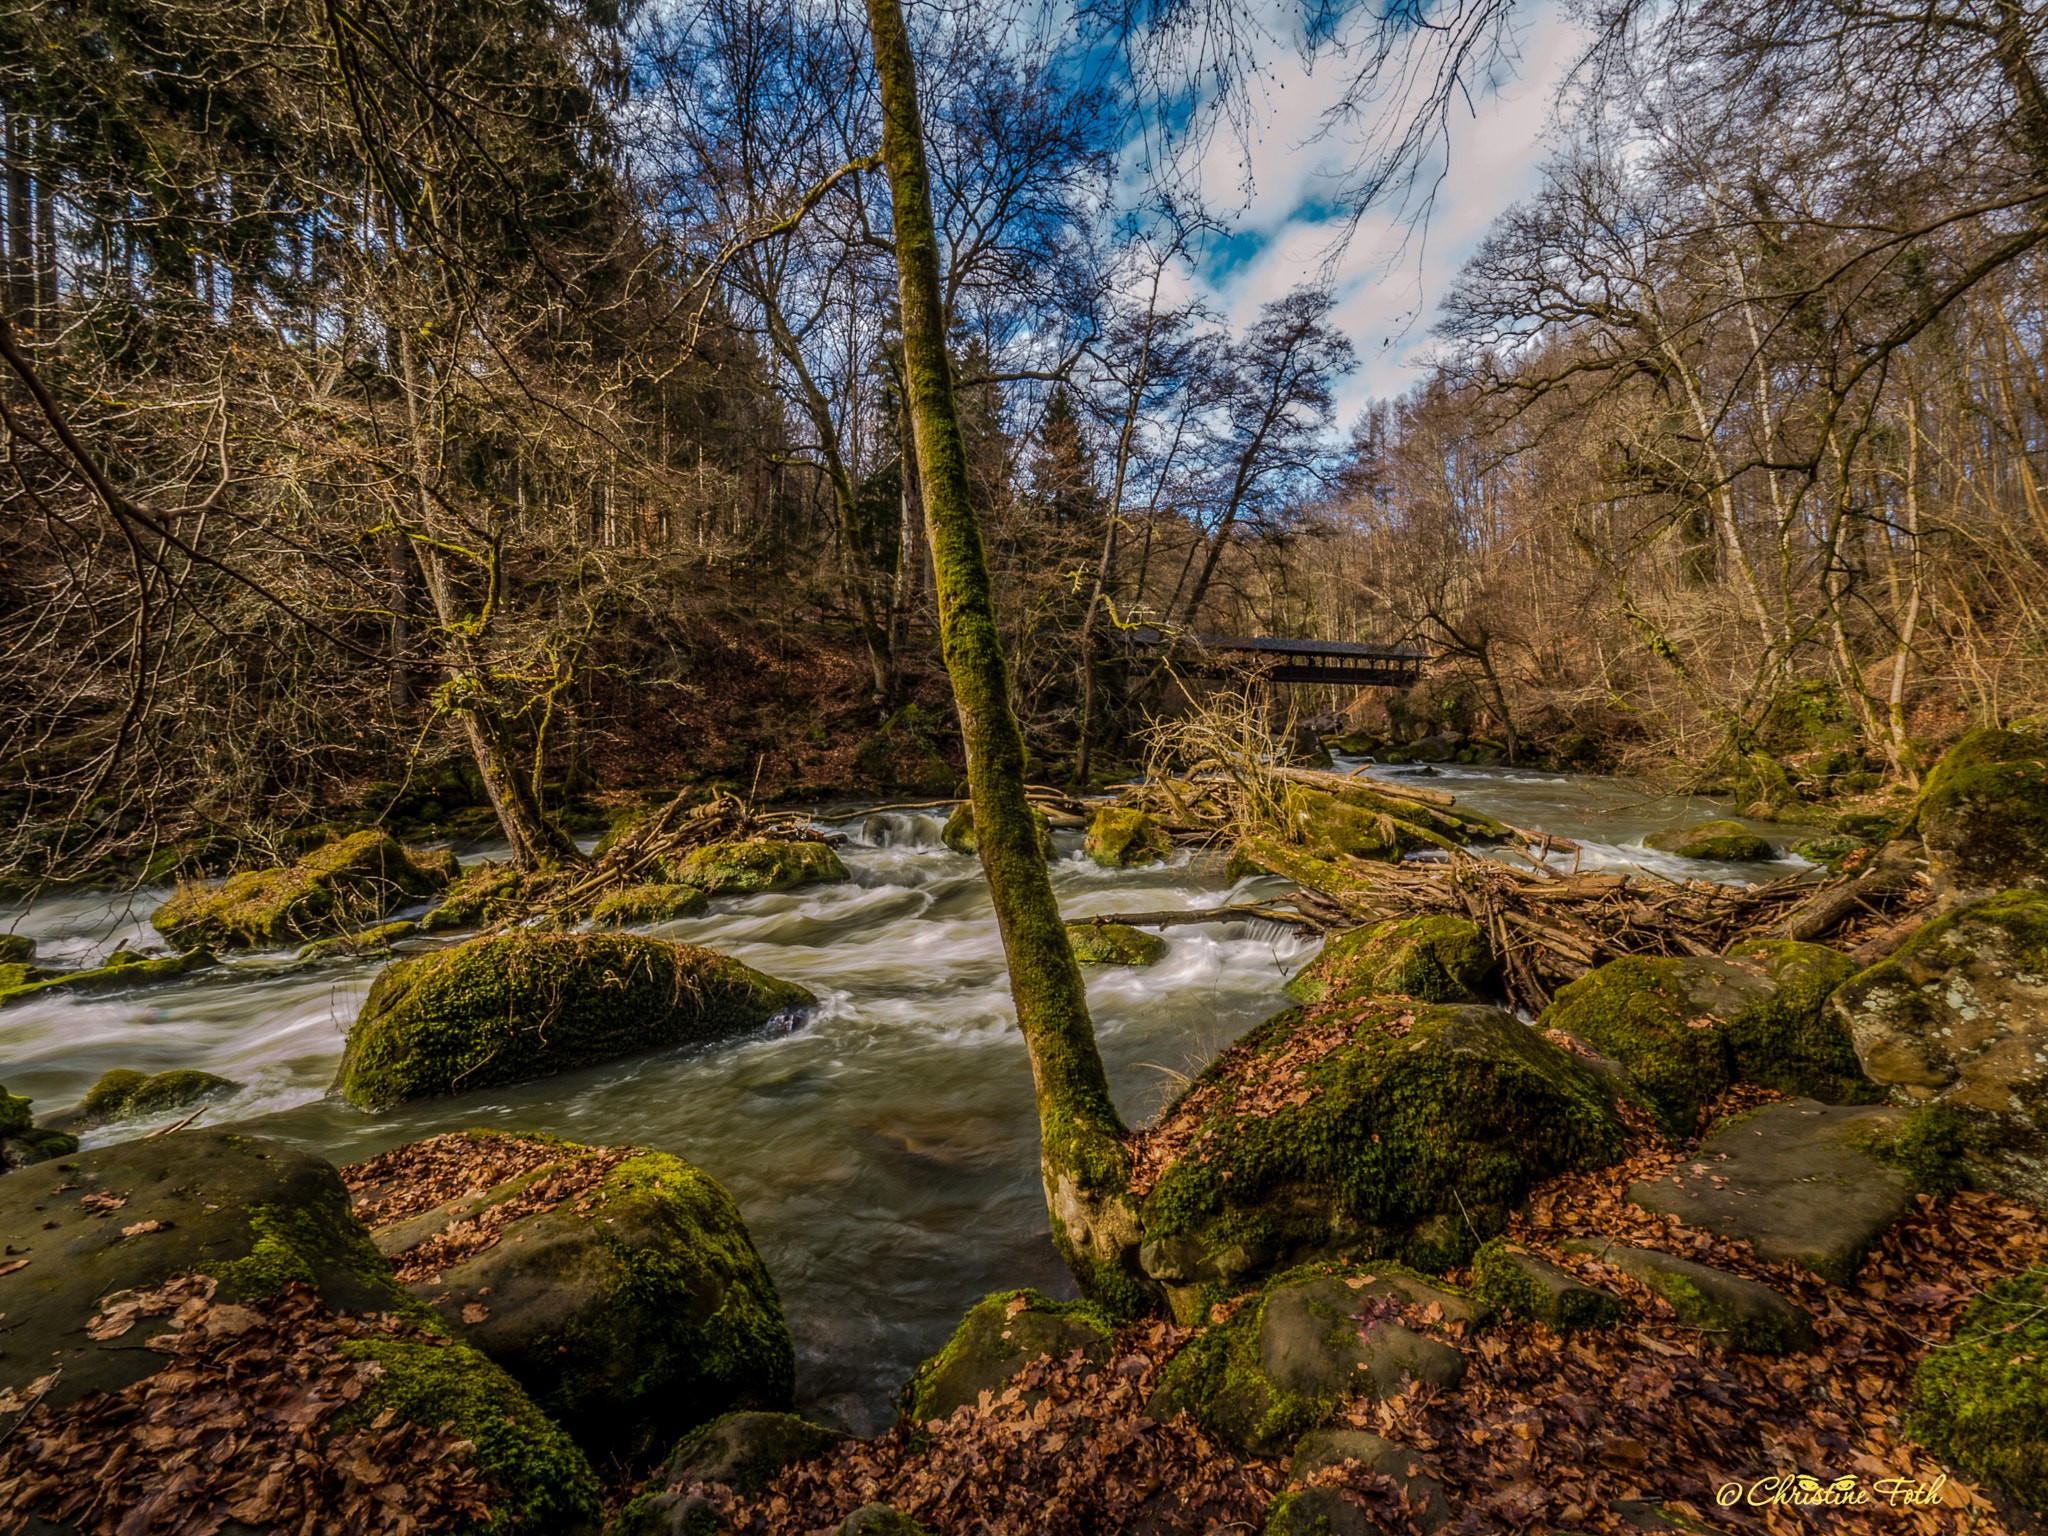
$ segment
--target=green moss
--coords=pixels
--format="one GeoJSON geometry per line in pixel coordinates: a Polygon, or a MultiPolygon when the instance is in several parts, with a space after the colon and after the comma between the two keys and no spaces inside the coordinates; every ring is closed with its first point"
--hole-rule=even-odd
{"type": "Polygon", "coordinates": [[[1142,810],[1106,807],[1095,813],[1085,836],[1084,851],[1098,865],[1105,868],[1125,868],[1159,861],[1171,857],[1175,847],[1172,837],[1149,815],[1142,810]]]}
{"type": "Polygon", "coordinates": [[[421,924],[408,920],[397,920],[360,929],[353,932],[313,942],[303,947],[296,958],[302,961],[316,961],[354,956],[386,950],[395,942],[419,931],[421,924]]]}
{"type": "Polygon", "coordinates": [[[708,908],[708,899],[704,892],[688,885],[644,884],[629,887],[610,893],[600,900],[592,911],[591,922],[597,926],[619,926],[642,923],[657,923],[700,915],[708,908]]]}
{"type": "Polygon", "coordinates": [[[2048,744],[2040,735],[1980,729],[1964,735],[1929,774],[1913,807],[1911,824],[1924,839],[1936,879],[1960,888],[1997,890],[2025,885],[2040,888],[2048,879],[2048,744]]]}
{"type": "MultiPolygon", "coordinates": [[[[972,801],[962,800],[953,810],[942,828],[941,839],[945,846],[956,853],[971,857],[979,856],[979,842],[975,827],[972,801]]],[[[1056,853],[1047,815],[1035,806],[1030,806],[1029,813],[1036,830],[1042,858],[1050,862],[1056,853]]]]}
{"type": "Polygon", "coordinates": [[[1728,958],[1762,970],[1769,989],[1746,994],[1716,991],[1717,973],[1694,961],[1629,956],[1610,961],[1560,990],[1541,1022],[1545,1028],[1562,1028],[1627,1066],[1634,1084],[1669,1130],[1690,1134],[1697,1112],[1734,1081],[1750,1082],[1830,1103],[1877,1103],[1883,1092],[1863,1077],[1845,1027],[1825,1005],[1829,996],[1853,971],[1845,957],[1820,946],[1781,941],[1739,943],[1728,958]]]}
{"type": "Polygon", "coordinates": [[[1495,967],[1488,939],[1475,924],[1458,917],[1436,915],[1398,919],[1351,931],[1330,939],[1315,959],[1287,985],[1287,995],[1298,1002],[1351,1004],[1379,994],[1401,994],[1429,1002],[1463,1002],[1475,997],[1495,967]]]}
{"type": "MultiPolygon", "coordinates": [[[[1441,1269],[1463,1262],[1534,1182],[1559,1172],[1603,1166],[1620,1157],[1623,1139],[1606,1084],[1580,1062],[1497,1008],[1422,1005],[1379,998],[1329,1016],[1290,1011],[1264,1023],[1212,1065],[1189,1091],[1215,1090],[1190,1150],[1164,1172],[1142,1207],[1148,1241],[1185,1236],[1210,1255],[1235,1247],[1276,1259],[1333,1250],[1404,1257],[1419,1267],[1441,1269]],[[1317,1060],[1295,1067],[1296,1036],[1334,1028],[1348,1030],[1348,1039],[1317,1060]],[[1242,1107],[1249,1099],[1268,1104],[1275,1072],[1300,1085],[1305,1101],[1254,1112],[1242,1107]]],[[[1170,1124],[1188,1098],[1161,1115],[1170,1124]]]]}
{"type": "Polygon", "coordinates": [[[0,965],[26,965],[34,959],[36,951],[36,942],[28,936],[14,933],[0,933],[0,965]]]}
{"type": "Polygon", "coordinates": [[[410,1099],[469,1091],[540,1076],[660,1046],[713,1041],[757,1029],[775,1016],[816,1002],[807,989],[769,977],[715,951],[630,935],[558,935],[520,931],[471,941],[451,950],[389,966],[378,976],[350,1033],[336,1085],[351,1104],[374,1109],[410,1099]]]}
{"type": "Polygon", "coordinates": [[[1951,1342],[1927,1354],[1915,1377],[1918,1410],[1908,1424],[1911,1432],[1937,1453],[1990,1482],[2038,1513],[2048,1514],[2048,1268],[2037,1267],[1989,1286],[1959,1319],[1951,1342]]]}
{"type": "Polygon", "coordinates": [[[152,926],[179,949],[278,946],[382,917],[408,901],[431,895],[445,882],[442,868],[420,869],[399,844],[382,832],[366,830],[311,852],[293,866],[244,872],[216,886],[197,885],[182,888],[151,915],[152,926]]]}
{"type": "Polygon", "coordinates": [[[1880,1161],[1904,1170],[1912,1179],[1915,1191],[1945,1198],[1970,1183],[1968,1154],[1982,1149],[1982,1140],[1953,1108],[1937,1101],[1917,1105],[1895,1132],[1856,1137],[1853,1144],[1880,1161]]]}
{"type": "Polygon", "coordinates": [[[0,1138],[13,1138],[30,1129],[33,1124],[32,1101],[25,1097],[6,1094],[4,1086],[0,1086],[0,1138]]]}
{"type": "Polygon", "coordinates": [[[1618,1321],[1627,1311],[1620,1299],[1592,1287],[1575,1286],[1553,1290],[1538,1282],[1517,1259],[1517,1251],[1503,1238],[1495,1238],[1481,1247],[1472,1260],[1471,1292],[1478,1300],[1501,1313],[1541,1322],[1559,1331],[1601,1328],[1618,1321]]]}
{"type": "Polygon", "coordinates": [[[44,996],[64,994],[98,994],[123,991],[167,981],[219,964],[215,956],[202,948],[183,955],[146,960],[124,952],[111,957],[107,965],[90,970],[54,973],[38,970],[33,979],[12,987],[0,986],[0,1008],[15,1006],[44,996]]]}
{"type": "Polygon", "coordinates": [[[808,883],[845,881],[851,877],[836,853],[826,843],[809,841],[719,844],[695,849],[673,864],[669,874],[669,882],[695,888],[709,895],[776,891],[808,883]]]}
{"type": "Polygon", "coordinates": [[[990,1294],[968,1311],[940,1351],[920,1365],[901,1393],[904,1416],[914,1426],[947,1416],[960,1402],[973,1402],[981,1389],[993,1390],[1042,1353],[1064,1356],[1077,1346],[1089,1350],[1103,1361],[1116,1326],[1109,1311],[1089,1300],[1058,1304],[1034,1289],[1024,1288],[990,1294]]]}
{"type": "Polygon", "coordinates": [[[1646,847],[1689,858],[1738,862],[1762,861],[1775,858],[1775,851],[1769,841],[1753,833],[1736,821],[1714,820],[1648,836],[1644,839],[1646,847]]]}
{"type": "Polygon", "coordinates": [[[471,1530],[491,1536],[569,1531],[594,1525],[600,1517],[598,1481],[586,1457],[510,1378],[473,1349],[451,1341],[367,1339],[344,1342],[340,1350],[351,1359],[376,1361],[384,1370],[335,1420],[337,1429],[367,1428],[385,1412],[428,1427],[448,1426],[455,1435],[474,1444],[475,1465],[494,1490],[489,1517],[471,1530]]]}
{"type": "Polygon", "coordinates": [[[1124,924],[1076,922],[1067,924],[1066,929],[1076,960],[1085,965],[1090,964],[1147,967],[1164,957],[1170,945],[1162,936],[1146,933],[1124,924]]]}
{"type": "Polygon", "coordinates": [[[42,1161],[77,1153],[80,1143],[75,1135],[54,1130],[27,1128],[7,1138],[27,1147],[42,1161]]]}
{"type": "Polygon", "coordinates": [[[421,918],[421,928],[428,931],[493,924],[516,914],[523,877],[517,869],[509,865],[486,862],[449,886],[440,904],[421,918]]]}
{"type": "Polygon", "coordinates": [[[79,1106],[79,1124],[93,1125],[169,1112],[185,1108],[237,1090],[243,1085],[214,1074],[187,1068],[147,1076],[131,1069],[112,1069],[105,1073],[90,1087],[79,1106]]]}

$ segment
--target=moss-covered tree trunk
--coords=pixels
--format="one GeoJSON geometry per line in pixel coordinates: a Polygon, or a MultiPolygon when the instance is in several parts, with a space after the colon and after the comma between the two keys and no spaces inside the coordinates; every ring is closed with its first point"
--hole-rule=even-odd
{"type": "Polygon", "coordinates": [[[1042,1132],[1041,1165],[1056,1243],[1085,1291],[1122,1312],[1146,1311],[1155,1303],[1135,1279],[1138,1226],[1121,1199],[1129,1178],[1126,1132],[1112,1104],[1086,1004],[1085,987],[1064,930],[1024,789],[1025,744],[1009,698],[989,572],[969,489],[966,453],[947,356],[939,254],[910,43],[899,0],[866,0],[884,117],[882,153],[891,187],[908,399],[919,482],[936,575],[941,641],[966,741],[976,832],[1004,944],[1018,1020],[1030,1053],[1042,1132]]]}

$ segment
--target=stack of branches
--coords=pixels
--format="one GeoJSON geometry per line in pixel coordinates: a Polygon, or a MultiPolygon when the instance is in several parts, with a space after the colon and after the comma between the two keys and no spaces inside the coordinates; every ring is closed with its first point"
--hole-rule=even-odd
{"type": "Polygon", "coordinates": [[[1538,1014],[1560,986],[1619,956],[1713,957],[1738,941],[1768,938],[1831,943],[1863,966],[1889,955],[1923,921],[1932,893],[1915,877],[1887,869],[1817,881],[1802,875],[1745,888],[1694,879],[1679,884],[1642,872],[1605,871],[1566,875],[1533,858],[1526,870],[1456,851],[1432,863],[1383,864],[1343,857],[1319,858],[1268,840],[1254,840],[1249,849],[1265,866],[1298,881],[1297,906],[1336,929],[1431,913],[1467,917],[1487,933],[1502,963],[1503,983],[1513,1005],[1538,1014]]]}

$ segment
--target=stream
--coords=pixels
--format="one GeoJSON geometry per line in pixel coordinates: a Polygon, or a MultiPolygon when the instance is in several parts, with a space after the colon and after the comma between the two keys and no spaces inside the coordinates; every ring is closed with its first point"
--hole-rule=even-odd
{"type": "MultiPolygon", "coordinates": [[[[43,999],[0,1013],[0,1082],[47,1112],[75,1102],[106,1069],[204,1068],[247,1085],[206,1115],[347,1163],[438,1133],[473,1127],[549,1132],[575,1141],[643,1144],[677,1154],[718,1179],[737,1201],[780,1291],[796,1345],[800,1410],[867,1436],[889,1424],[891,1395],[984,1293],[1026,1284],[1063,1298],[1076,1294],[1052,1247],[1040,1189],[1029,1064],[1014,1024],[993,911],[978,862],[947,851],[929,814],[832,809],[818,823],[844,835],[849,883],[714,901],[705,916],[656,926],[659,937],[711,946],[815,991],[822,1001],[792,1033],[648,1054],[523,1085],[367,1115],[326,1097],[347,1029],[382,962],[376,958],[299,968],[287,952],[246,956],[171,984],[123,995],[43,999]]],[[[1119,1110],[1141,1124],[1226,1045],[1286,1003],[1281,989],[1316,947],[1280,924],[1236,923],[1170,928],[1168,956],[1147,970],[1090,968],[1089,1003],[1119,1110]]],[[[1809,867],[1800,859],[1740,866],[1677,859],[1639,846],[1645,833],[1728,813],[1713,800],[1646,796],[1617,780],[1446,766],[1419,780],[1402,768],[1370,771],[1448,791],[1473,808],[1583,844],[1554,862],[1752,883],[1809,867]]],[[[1167,865],[1100,871],[1079,852],[1079,833],[1060,832],[1052,883],[1066,915],[1213,906],[1282,887],[1270,879],[1227,885],[1222,856],[1182,851],[1167,865]]],[[[0,927],[36,937],[39,964],[91,964],[119,947],[155,944],[146,918],[167,890],[72,892],[0,913],[0,927]]],[[[86,1135],[86,1147],[146,1134],[143,1120],[86,1135]]],[[[1757,826],[1781,842],[1803,834],[1785,826],[1757,826]]]]}

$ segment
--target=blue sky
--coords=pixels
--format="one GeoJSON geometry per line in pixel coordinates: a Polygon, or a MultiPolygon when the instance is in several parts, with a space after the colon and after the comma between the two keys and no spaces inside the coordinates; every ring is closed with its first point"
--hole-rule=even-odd
{"type": "MultiPolygon", "coordinates": [[[[1369,214],[1337,259],[1332,279],[1338,302],[1335,319],[1352,337],[1362,365],[1340,388],[1336,424],[1346,428],[1368,400],[1402,393],[1421,376],[1417,365],[1431,351],[1427,331],[1449,283],[1497,215],[1535,189],[1540,164],[1554,145],[1549,135],[1556,90],[1584,41],[1553,0],[1530,7],[1524,23],[1519,74],[1490,94],[1474,92],[1472,112],[1460,100],[1449,139],[1449,169],[1426,225],[1410,225],[1393,208],[1369,214]]],[[[1245,192],[1245,148],[1228,133],[1217,133],[1197,169],[1207,206],[1226,222],[1227,236],[1210,247],[1186,291],[1200,293],[1238,329],[1250,321],[1262,304],[1317,274],[1341,225],[1330,200],[1333,174],[1349,160],[1348,145],[1314,138],[1319,116],[1340,94],[1345,77],[1339,60],[1327,60],[1312,74],[1293,53],[1281,51],[1266,65],[1258,134],[1249,148],[1250,191],[1245,192]]]]}

